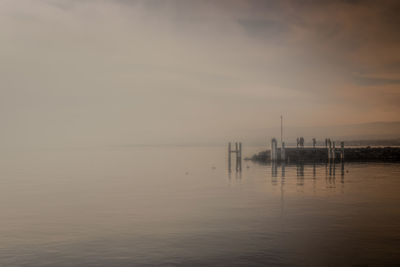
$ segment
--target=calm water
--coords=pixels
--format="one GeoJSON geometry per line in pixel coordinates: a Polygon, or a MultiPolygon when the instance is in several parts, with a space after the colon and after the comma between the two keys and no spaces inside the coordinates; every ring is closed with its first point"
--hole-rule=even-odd
{"type": "MultiPolygon", "coordinates": [[[[3,153],[0,160],[0,266],[78,266],[206,265],[219,266],[312,265],[316,266],[359,265],[400,265],[400,164],[347,164],[343,166],[308,165],[302,166],[290,165],[283,167],[243,162],[243,170],[241,174],[227,172],[226,149],[222,147],[207,148],[185,147],[155,148],[133,148],[24,151],[3,153]]],[[[261,149],[245,149],[245,154],[249,155],[261,149]]]]}

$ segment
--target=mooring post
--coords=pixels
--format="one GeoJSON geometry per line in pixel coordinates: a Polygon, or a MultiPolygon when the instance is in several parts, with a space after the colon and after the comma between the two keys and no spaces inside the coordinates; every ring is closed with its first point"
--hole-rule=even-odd
{"type": "Polygon", "coordinates": [[[239,143],[235,142],[235,146],[236,158],[236,171],[238,171],[238,144],[239,143]]]}
{"type": "Polygon", "coordinates": [[[242,144],[243,143],[239,142],[239,149],[237,153],[238,161],[238,166],[240,172],[242,169],[241,162],[242,164],[242,144]]]}
{"type": "Polygon", "coordinates": [[[272,138],[271,143],[271,159],[272,161],[276,161],[277,159],[277,142],[275,138],[272,138]]]}
{"type": "Polygon", "coordinates": [[[341,145],[341,160],[344,161],[344,143],[342,140],[341,145]]]}
{"type": "Polygon", "coordinates": [[[286,161],[285,150],[285,142],[282,142],[281,151],[281,161],[285,162],[286,161]]]}
{"type": "Polygon", "coordinates": [[[334,161],[336,158],[336,151],[335,142],[333,142],[333,146],[332,157],[334,161]]]}
{"type": "Polygon", "coordinates": [[[230,173],[231,170],[231,142],[229,142],[228,145],[228,169],[230,173]]]}
{"type": "Polygon", "coordinates": [[[326,141],[328,146],[328,159],[330,162],[332,154],[331,151],[331,144],[332,146],[331,141],[330,139],[326,139],[328,140],[326,141]]]}
{"type": "Polygon", "coordinates": [[[316,139],[314,138],[312,139],[313,143],[313,148],[315,151],[316,145],[316,139]]]}

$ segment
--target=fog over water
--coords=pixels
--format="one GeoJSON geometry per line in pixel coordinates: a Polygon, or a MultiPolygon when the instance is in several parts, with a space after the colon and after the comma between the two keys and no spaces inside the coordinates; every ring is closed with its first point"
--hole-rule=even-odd
{"type": "MultiPolygon", "coordinates": [[[[0,142],[2,148],[76,147],[105,145],[201,143],[224,143],[231,138],[253,138],[259,140],[271,134],[263,129],[279,127],[279,115],[284,114],[286,127],[312,127],[366,123],[378,121],[399,121],[399,91],[400,71],[398,1],[254,1],[250,0],[220,1],[185,1],[177,0],[155,1],[129,1],[3,0],[0,4],[0,81],[0,123],[2,128],[0,142]]],[[[383,130],[379,134],[392,134],[380,126],[383,130]]],[[[301,131],[291,134],[305,134],[301,131]]]]}

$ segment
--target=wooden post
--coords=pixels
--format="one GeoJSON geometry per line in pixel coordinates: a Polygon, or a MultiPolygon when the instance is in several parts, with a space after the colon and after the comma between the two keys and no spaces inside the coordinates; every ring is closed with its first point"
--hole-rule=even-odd
{"type": "Polygon", "coordinates": [[[242,164],[241,166],[242,160],[242,144],[243,143],[239,142],[239,148],[238,155],[239,171],[243,170],[242,169],[242,164]]]}
{"type": "Polygon", "coordinates": [[[276,161],[277,159],[277,142],[275,138],[274,137],[271,141],[271,159],[272,161],[276,161]]]}
{"type": "Polygon", "coordinates": [[[285,142],[282,142],[281,153],[281,159],[280,157],[281,161],[285,162],[286,161],[285,150],[285,142]]]}
{"type": "Polygon", "coordinates": [[[333,142],[333,146],[332,155],[333,160],[337,159],[336,158],[336,151],[335,142],[333,142]]]}
{"type": "Polygon", "coordinates": [[[328,151],[328,159],[330,162],[332,154],[331,152],[332,148],[331,146],[332,144],[331,145],[331,140],[329,139],[327,139],[328,151]]]}
{"type": "Polygon", "coordinates": [[[238,144],[239,143],[235,142],[235,146],[236,158],[236,171],[238,171],[238,144]]]}
{"type": "Polygon", "coordinates": [[[228,147],[228,169],[230,173],[231,171],[231,142],[229,142],[228,147]]]}
{"type": "Polygon", "coordinates": [[[344,143],[342,140],[341,145],[341,160],[344,161],[344,143]]]}
{"type": "Polygon", "coordinates": [[[241,160],[242,162],[242,143],[240,142],[235,142],[235,150],[232,150],[232,146],[230,141],[228,144],[228,169],[230,173],[231,171],[231,153],[235,153],[236,155],[236,171],[241,171],[242,169],[241,160]]]}

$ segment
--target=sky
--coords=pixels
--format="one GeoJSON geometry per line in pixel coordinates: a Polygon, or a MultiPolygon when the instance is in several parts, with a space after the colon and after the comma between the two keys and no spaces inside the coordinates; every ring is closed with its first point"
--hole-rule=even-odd
{"type": "Polygon", "coordinates": [[[400,121],[400,6],[400,1],[329,1],[298,0],[293,1],[230,0],[198,1],[174,0],[97,0],[0,0],[0,147],[51,147],[219,142],[234,138],[246,141],[246,133],[279,126],[281,114],[286,127],[312,127],[400,121]]]}

